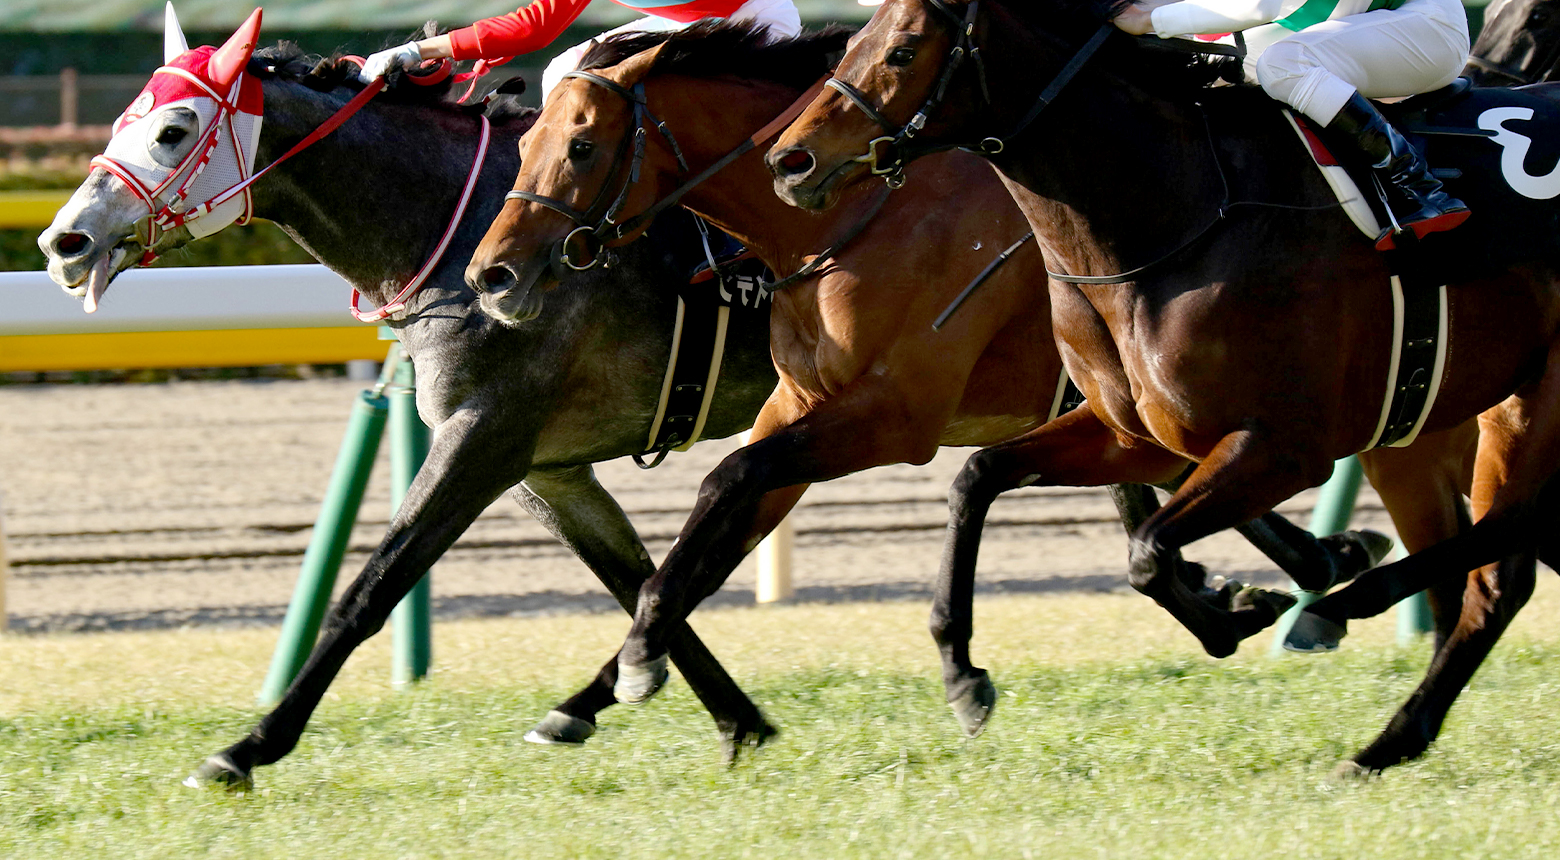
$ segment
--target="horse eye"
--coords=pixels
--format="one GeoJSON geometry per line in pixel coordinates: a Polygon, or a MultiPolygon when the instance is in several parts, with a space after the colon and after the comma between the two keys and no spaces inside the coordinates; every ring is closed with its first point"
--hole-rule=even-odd
{"type": "Polygon", "coordinates": [[[915,50],[907,47],[900,47],[892,50],[888,55],[886,61],[888,65],[895,66],[906,66],[910,64],[915,57],[915,50]]]}
{"type": "Polygon", "coordinates": [[[187,133],[185,129],[175,126],[171,126],[162,130],[158,135],[156,139],[157,143],[168,146],[176,146],[186,137],[187,133]]]}
{"type": "Polygon", "coordinates": [[[572,160],[577,161],[582,160],[590,156],[594,150],[594,144],[588,141],[582,140],[574,140],[570,142],[568,149],[568,157],[572,160]]]}

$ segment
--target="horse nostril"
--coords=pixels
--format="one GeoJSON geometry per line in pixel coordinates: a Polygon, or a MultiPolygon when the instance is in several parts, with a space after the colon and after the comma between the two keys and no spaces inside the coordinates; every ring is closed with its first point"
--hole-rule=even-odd
{"type": "Polygon", "coordinates": [[[501,266],[493,266],[484,270],[482,274],[483,285],[490,289],[505,287],[513,284],[515,279],[513,274],[508,268],[501,266]]]}
{"type": "Polygon", "coordinates": [[[813,155],[805,149],[797,148],[788,152],[778,159],[777,164],[783,173],[793,176],[804,174],[812,170],[814,163],[813,155]]]}
{"type": "Polygon", "coordinates": [[[91,244],[91,239],[84,234],[75,232],[60,234],[54,241],[54,247],[61,256],[77,256],[85,252],[91,244]]]}

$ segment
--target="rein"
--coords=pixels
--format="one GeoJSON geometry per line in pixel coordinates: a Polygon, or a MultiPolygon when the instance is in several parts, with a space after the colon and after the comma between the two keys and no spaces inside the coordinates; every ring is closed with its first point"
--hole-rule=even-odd
{"type": "Polygon", "coordinates": [[[416,275],[386,304],[367,313],[358,309],[360,294],[356,287],[352,287],[349,310],[353,317],[361,322],[379,322],[406,307],[406,302],[419,292],[442,259],[447,248],[463,218],[484,164],[490,138],[490,122],[484,114],[480,118],[480,135],[471,169],[450,221],[437,246],[416,275]]]}

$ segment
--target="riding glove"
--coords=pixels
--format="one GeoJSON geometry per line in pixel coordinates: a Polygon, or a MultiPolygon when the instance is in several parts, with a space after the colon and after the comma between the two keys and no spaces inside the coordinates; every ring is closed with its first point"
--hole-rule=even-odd
{"type": "Polygon", "coordinates": [[[404,70],[416,68],[423,60],[417,42],[409,42],[403,45],[374,53],[365,60],[359,76],[364,83],[369,83],[398,69],[404,70]]]}

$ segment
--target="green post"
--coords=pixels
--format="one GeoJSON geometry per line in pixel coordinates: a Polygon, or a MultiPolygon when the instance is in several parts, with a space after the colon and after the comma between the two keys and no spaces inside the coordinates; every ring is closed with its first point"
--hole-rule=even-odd
{"type": "MultiPolygon", "coordinates": [[[[260,705],[267,708],[279,701],[313,648],[341,564],[383,434],[390,405],[380,390],[381,386],[361,392],[354,406],[323,503],[318,515],[267,676],[258,697],[260,705]]],[[[396,357],[395,347],[386,362],[387,374],[396,357]]]]}
{"type": "MultiPolygon", "coordinates": [[[[1345,530],[1351,517],[1363,475],[1362,468],[1357,458],[1352,456],[1336,462],[1332,476],[1323,485],[1308,528],[1314,535],[1325,536],[1345,530]]],[[[1283,641],[1302,609],[1319,598],[1319,594],[1303,591],[1298,594],[1299,602],[1282,616],[1274,627],[1274,637],[1269,652],[1275,656],[1283,653],[1283,641]]]]}
{"type": "Polygon", "coordinates": [[[1412,645],[1422,636],[1434,630],[1428,599],[1424,592],[1420,592],[1398,603],[1396,616],[1398,644],[1404,646],[1412,645]]]}
{"type": "MultiPolygon", "coordinates": [[[[395,516],[427,454],[429,447],[429,429],[421,420],[416,407],[415,373],[411,362],[405,360],[396,371],[394,383],[389,389],[391,440],[391,517],[395,516]]],[[[391,614],[394,657],[392,679],[394,686],[405,686],[426,676],[431,660],[431,595],[430,575],[423,576],[391,614]]]]}

